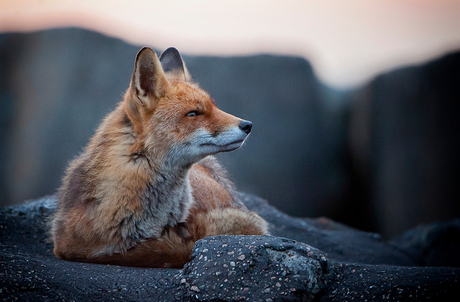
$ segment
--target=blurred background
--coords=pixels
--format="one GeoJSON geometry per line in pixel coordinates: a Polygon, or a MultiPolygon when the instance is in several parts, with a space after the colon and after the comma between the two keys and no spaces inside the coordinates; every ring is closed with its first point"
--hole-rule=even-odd
{"type": "Polygon", "coordinates": [[[451,219],[460,215],[460,2],[455,0],[311,1],[130,1],[10,0],[0,0],[0,206],[15,204],[56,192],[67,163],[81,151],[103,117],[115,107],[128,87],[136,53],[141,47],[148,44],[159,52],[172,45],[181,51],[194,81],[209,92],[221,109],[254,122],[253,133],[242,149],[219,156],[240,191],[256,194],[268,200],[270,204],[291,215],[306,217],[326,216],[359,229],[380,233],[387,238],[422,223],[451,219]]]}

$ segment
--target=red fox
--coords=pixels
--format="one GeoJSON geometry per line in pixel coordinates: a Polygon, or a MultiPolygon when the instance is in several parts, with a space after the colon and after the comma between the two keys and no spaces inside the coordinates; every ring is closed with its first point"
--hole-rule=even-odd
{"type": "Polygon", "coordinates": [[[192,81],[181,56],[176,48],[168,48],[158,57],[152,49],[145,47],[137,53],[131,82],[122,102],[103,121],[81,155],[70,163],[59,191],[57,208],[51,223],[51,236],[54,243],[54,254],[61,259],[75,261],[145,267],[181,267],[191,259],[192,249],[196,241],[207,236],[222,235],[260,235],[269,234],[266,221],[246,208],[239,199],[236,189],[213,155],[238,149],[245,141],[251,131],[252,123],[233,116],[218,109],[208,94],[192,81]]]}

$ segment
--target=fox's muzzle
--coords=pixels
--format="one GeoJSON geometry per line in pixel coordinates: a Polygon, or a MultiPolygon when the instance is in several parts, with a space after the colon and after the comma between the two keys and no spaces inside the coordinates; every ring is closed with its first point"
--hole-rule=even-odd
{"type": "Polygon", "coordinates": [[[250,134],[252,127],[252,122],[243,120],[243,121],[240,122],[239,127],[240,129],[248,135],[250,134]]]}

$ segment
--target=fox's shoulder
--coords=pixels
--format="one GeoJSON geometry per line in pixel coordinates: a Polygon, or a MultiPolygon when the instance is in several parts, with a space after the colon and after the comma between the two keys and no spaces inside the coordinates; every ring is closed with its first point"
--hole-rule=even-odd
{"type": "Polygon", "coordinates": [[[192,166],[189,176],[194,202],[191,209],[191,213],[192,215],[197,212],[206,212],[215,208],[224,208],[228,207],[245,208],[240,199],[239,194],[235,186],[228,176],[226,170],[222,167],[214,156],[208,156],[192,166]]]}
{"type": "Polygon", "coordinates": [[[228,174],[227,172],[214,156],[208,156],[196,163],[192,168],[192,170],[199,170],[207,174],[207,176],[211,177],[217,180],[224,180],[228,182],[230,186],[234,186],[233,185],[228,179],[228,174]]]}

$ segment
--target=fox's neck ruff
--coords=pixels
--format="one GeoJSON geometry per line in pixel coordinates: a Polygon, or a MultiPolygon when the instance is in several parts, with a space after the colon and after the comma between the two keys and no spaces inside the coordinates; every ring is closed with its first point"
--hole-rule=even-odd
{"type": "MultiPolygon", "coordinates": [[[[185,221],[189,213],[189,209],[193,202],[192,192],[188,174],[188,169],[182,169],[174,171],[156,170],[152,168],[150,177],[145,178],[141,175],[130,175],[131,177],[147,179],[144,183],[137,194],[133,194],[127,188],[126,195],[132,197],[131,202],[137,205],[134,211],[126,211],[128,206],[122,203],[118,205],[119,209],[115,213],[125,212],[125,215],[112,219],[117,221],[116,227],[111,227],[111,232],[110,236],[112,244],[107,245],[104,249],[98,251],[94,256],[110,253],[118,253],[123,252],[141,242],[153,238],[159,238],[164,230],[169,226],[173,227],[178,224],[185,221]]],[[[128,175],[117,187],[129,186],[130,179],[128,175]]],[[[102,216],[107,216],[108,213],[101,211],[102,216]]]]}
{"type": "Polygon", "coordinates": [[[143,176],[145,180],[145,186],[142,193],[139,197],[144,207],[154,215],[157,213],[167,213],[170,218],[167,224],[173,226],[178,222],[182,222],[187,218],[189,205],[193,202],[189,180],[189,171],[193,163],[181,164],[173,158],[172,153],[164,149],[164,146],[155,141],[153,137],[148,138],[148,143],[144,142],[139,143],[139,138],[132,124],[126,122],[126,118],[124,118],[125,125],[129,128],[129,131],[122,131],[130,143],[129,147],[127,151],[129,153],[133,146],[142,146],[129,154],[129,161],[133,166],[137,166],[136,172],[143,176]],[[146,144],[150,146],[149,150],[145,147],[146,144]]]}
{"type": "Polygon", "coordinates": [[[189,180],[189,171],[190,167],[175,167],[167,169],[163,167],[161,170],[154,166],[153,166],[151,171],[152,175],[151,181],[147,182],[143,193],[140,197],[141,201],[154,217],[159,213],[163,213],[168,217],[166,225],[174,226],[179,222],[184,222],[188,214],[188,210],[193,201],[192,195],[192,191],[189,180]]]}

